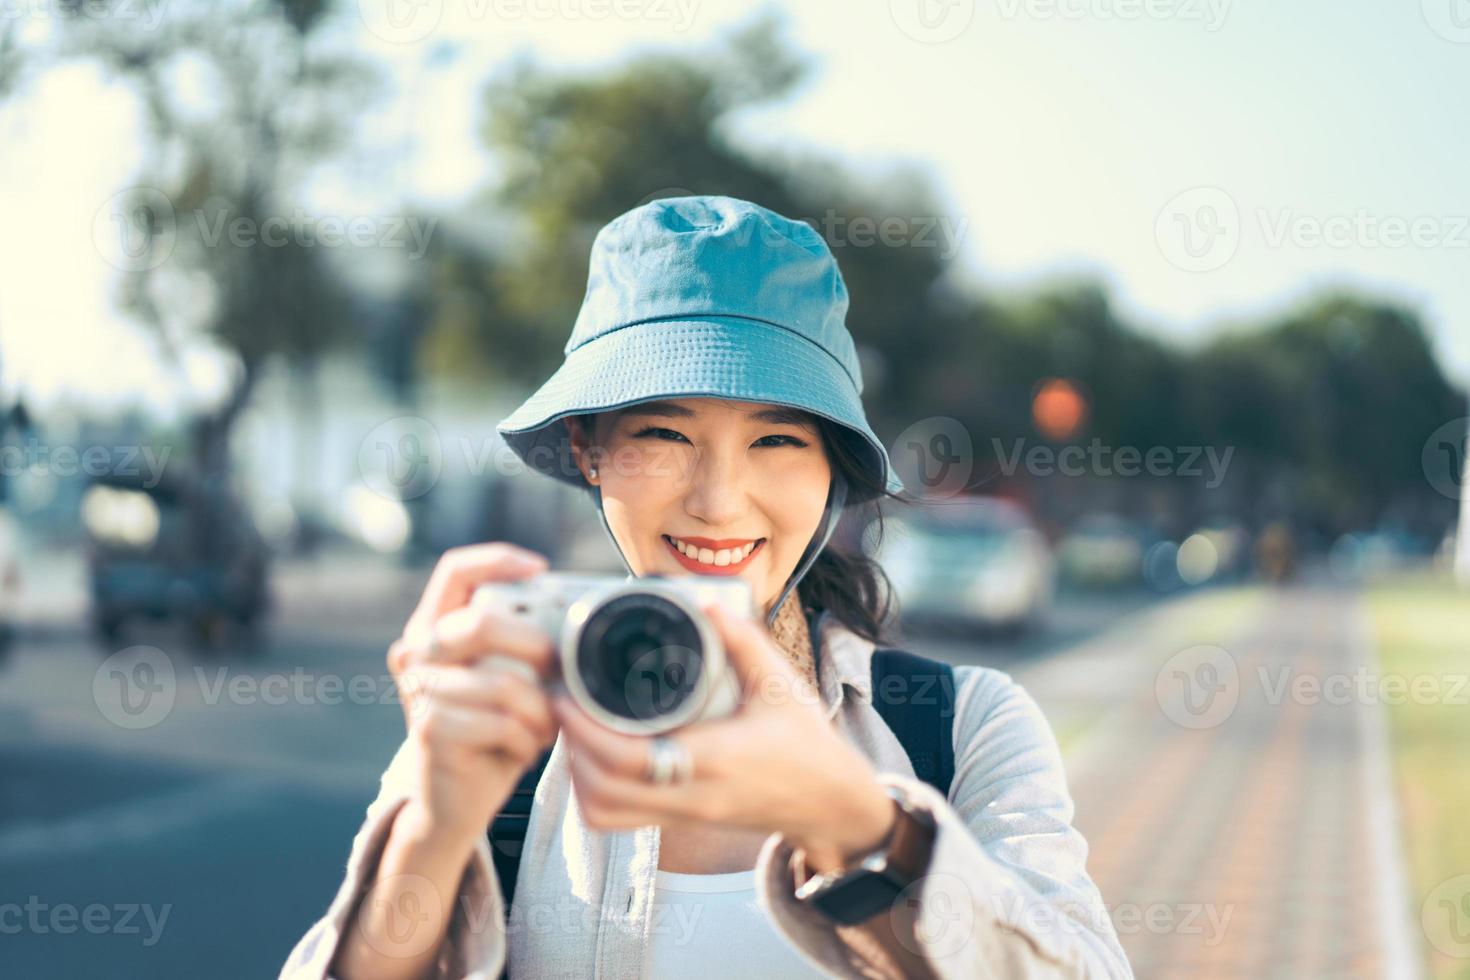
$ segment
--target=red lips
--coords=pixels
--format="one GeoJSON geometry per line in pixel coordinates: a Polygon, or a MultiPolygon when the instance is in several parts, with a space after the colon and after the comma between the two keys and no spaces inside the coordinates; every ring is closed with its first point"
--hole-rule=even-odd
{"type": "MultiPolygon", "coordinates": [[[[702,575],[727,576],[738,574],[754,560],[763,550],[765,539],[760,539],[749,555],[737,562],[722,566],[703,563],[680,552],[670,537],[666,535],[662,538],[676,560],[687,569],[702,575]]],[[[682,540],[687,544],[697,545],[702,548],[709,546],[701,543],[710,539],[691,538],[682,540]]],[[[733,547],[737,545],[724,545],[721,547],[733,547]]]]}

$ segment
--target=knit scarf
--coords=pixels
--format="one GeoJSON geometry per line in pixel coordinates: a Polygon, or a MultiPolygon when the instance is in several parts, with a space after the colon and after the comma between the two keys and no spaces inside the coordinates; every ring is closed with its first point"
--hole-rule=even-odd
{"type": "Polygon", "coordinates": [[[771,626],[772,637],[796,672],[798,678],[811,686],[810,690],[817,690],[815,655],[806,612],[802,607],[797,590],[793,589],[784,600],[771,626]]]}

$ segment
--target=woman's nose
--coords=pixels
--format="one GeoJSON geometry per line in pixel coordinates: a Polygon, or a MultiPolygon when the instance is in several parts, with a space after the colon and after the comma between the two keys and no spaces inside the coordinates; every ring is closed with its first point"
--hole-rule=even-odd
{"type": "Polygon", "coordinates": [[[711,527],[729,527],[736,524],[747,508],[746,469],[741,459],[732,453],[704,451],[696,456],[685,498],[685,511],[711,527]]]}

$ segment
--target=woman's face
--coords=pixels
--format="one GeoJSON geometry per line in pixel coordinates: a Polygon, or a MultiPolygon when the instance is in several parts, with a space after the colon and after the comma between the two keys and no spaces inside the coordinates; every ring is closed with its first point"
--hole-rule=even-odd
{"type": "Polygon", "coordinates": [[[760,608],[768,613],[817,529],[827,499],[832,470],[822,438],[811,415],[781,406],[710,398],[689,398],[642,404],[597,415],[591,434],[569,425],[576,459],[585,477],[600,485],[606,520],[631,567],[638,576],[737,575],[749,584],[760,608]],[[595,480],[589,473],[594,464],[599,471],[595,480]]]}

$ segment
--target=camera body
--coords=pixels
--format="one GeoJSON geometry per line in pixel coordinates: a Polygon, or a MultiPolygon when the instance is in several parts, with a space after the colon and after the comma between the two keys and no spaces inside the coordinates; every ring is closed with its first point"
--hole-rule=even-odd
{"type": "Polygon", "coordinates": [[[754,616],[754,599],[748,584],[738,578],[690,577],[625,577],[547,572],[522,581],[489,583],[476,589],[471,604],[509,618],[526,620],[549,634],[556,643],[561,680],[569,696],[593,718],[612,730],[639,735],[659,734],[693,722],[729,716],[738,704],[739,688],[718,631],[700,607],[715,601],[732,614],[747,619],[754,616]]]}

